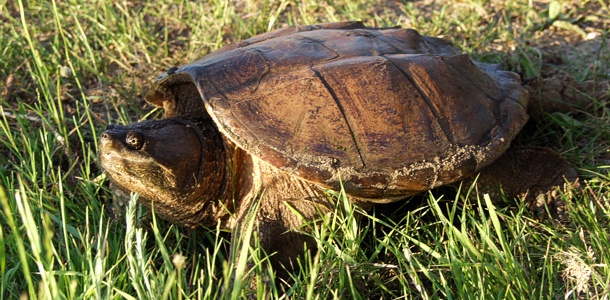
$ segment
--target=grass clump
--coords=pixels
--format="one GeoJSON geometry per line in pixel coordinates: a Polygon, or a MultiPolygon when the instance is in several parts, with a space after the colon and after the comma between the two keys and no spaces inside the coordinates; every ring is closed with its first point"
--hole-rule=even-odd
{"type": "Polygon", "coordinates": [[[521,143],[549,145],[566,156],[580,172],[582,189],[567,197],[569,224],[537,221],[522,205],[498,206],[488,198],[475,199],[434,192],[405,201],[405,207],[383,206],[366,213],[349,203],[341,193],[335,194],[337,210],[309,228],[321,251],[304,257],[291,285],[267,285],[275,279],[264,262],[270,257],[245,243],[229,243],[228,234],[217,228],[186,230],[157,219],[133,201],[126,207],[124,217],[114,221],[106,210],[112,196],[96,162],[97,136],[108,123],[127,123],[160,115],[144,103],[143,96],[157,74],[172,66],[190,62],[226,44],[289,25],[361,19],[367,26],[399,26],[416,28],[423,34],[445,37],[480,61],[501,63],[531,79],[549,66],[567,72],[579,80],[609,80],[608,6],[602,1],[487,2],[483,1],[407,2],[345,0],[331,1],[183,1],[127,2],[105,1],[68,2],[19,0],[0,3],[0,299],[28,298],[71,299],[89,298],[168,299],[239,298],[249,296],[264,298],[517,298],[607,298],[610,293],[609,182],[610,150],[608,109],[602,98],[591,99],[595,109],[577,114],[552,114],[533,124],[521,143]],[[241,284],[231,285],[231,279],[244,276],[241,284]],[[250,269],[244,257],[256,263],[250,269]]]}

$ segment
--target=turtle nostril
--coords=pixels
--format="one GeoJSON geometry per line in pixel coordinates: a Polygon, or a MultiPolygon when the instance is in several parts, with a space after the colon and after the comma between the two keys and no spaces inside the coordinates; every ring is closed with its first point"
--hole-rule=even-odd
{"type": "Polygon", "coordinates": [[[111,137],[107,132],[103,132],[101,135],[101,138],[104,139],[110,139],[111,137]]]}
{"type": "Polygon", "coordinates": [[[143,134],[140,133],[135,131],[129,131],[126,136],[125,141],[126,145],[133,149],[133,150],[137,150],[141,149],[144,143],[144,138],[143,134]]]}

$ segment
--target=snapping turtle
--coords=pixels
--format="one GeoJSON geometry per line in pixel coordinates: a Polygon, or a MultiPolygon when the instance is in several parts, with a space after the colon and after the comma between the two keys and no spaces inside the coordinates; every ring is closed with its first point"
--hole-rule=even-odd
{"type": "Polygon", "coordinates": [[[190,227],[215,225],[218,221],[226,228],[238,229],[254,199],[264,191],[256,218],[257,230],[261,244],[268,253],[277,252],[274,263],[287,264],[302,251],[309,238],[292,230],[328,208],[329,202],[324,190],[343,187],[351,200],[366,208],[372,204],[390,202],[443,185],[470,178],[495,161],[484,180],[489,187],[502,178],[513,178],[502,185],[513,194],[532,192],[535,197],[564,182],[563,176],[575,176],[572,169],[555,153],[544,149],[505,151],[527,120],[528,95],[516,74],[501,70],[499,66],[475,62],[442,39],[424,36],[411,29],[389,28],[368,28],[358,21],[285,28],[229,45],[194,62],[169,70],[160,76],[145,99],[150,103],[165,110],[165,118],[122,126],[110,125],[101,136],[99,160],[110,180],[120,189],[139,193],[146,204],[153,202],[157,214],[173,222],[190,227]]]}

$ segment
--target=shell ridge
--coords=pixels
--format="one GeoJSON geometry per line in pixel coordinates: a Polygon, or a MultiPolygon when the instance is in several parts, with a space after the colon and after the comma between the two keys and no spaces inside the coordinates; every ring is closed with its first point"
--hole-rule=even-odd
{"type": "Polygon", "coordinates": [[[346,115],[345,110],[334,90],[320,72],[314,68],[310,68],[319,79],[331,95],[341,114],[346,123],[347,127],[349,131],[359,157],[362,163],[362,166],[365,167],[366,165],[365,159],[364,159],[360,145],[358,141],[352,125],[346,115]]]}
{"type": "MultiPolygon", "coordinates": [[[[502,94],[503,97],[497,98],[490,94],[484,89],[479,88],[479,86],[476,86],[478,90],[482,93],[487,97],[495,101],[497,101],[503,98],[510,98],[499,86],[498,89],[502,94]]],[[[446,61],[445,59],[446,64],[459,73],[459,70],[451,60],[447,59],[446,61]]],[[[481,69],[479,69],[484,76],[486,76],[488,80],[495,83],[496,82],[485,70],[481,69]]],[[[455,56],[460,56],[464,55],[469,57],[470,60],[470,55],[466,54],[460,54],[455,56]]],[[[468,81],[473,87],[474,85],[472,80],[468,80],[468,81]]],[[[502,70],[498,70],[496,71],[500,71],[502,70]]],[[[488,65],[490,64],[485,64],[488,65]]]]}
{"type": "Polygon", "coordinates": [[[252,51],[258,53],[263,59],[267,67],[262,74],[259,75],[254,88],[251,90],[251,94],[252,94],[256,93],[264,77],[266,77],[271,71],[271,65],[269,61],[269,60],[260,49],[252,48],[247,50],[252,51]]]}
{"type": "Polygon", "coordinates": [[[452,144],[456,144],[454,136],[450,132],[449,126],[443,122],[441,122],[442,119],[439,112],[432,104],[431,101],[426,94],[422,91],[420,87],[413,79],[410,74],[409,74],[392,61],[389,56],[384,55],[380,57],[382,57],[387,61],[401,73],[412,85],[418,92],[424,101],[423,101],[429,109],[433,115],[437,123],[446,137],[452,144]]]}
{"type": "Polygon", "coordinates": [[[318,64],[333,60],[342,57],[336,50],[332,49],[325,45],[326,44],[322,41],[305,36],[301,36],[303,35],[299,36],[298,35],[298,39],[304,40],[308,42],[315,43],[325,48],[336,55],[335,57],[321,61],[321,62],[315,64],[318,64]]]}
{"type": "MultiPolygon", "coordinates": [[[[501,115],[499,111],[499,105],[496,106],[497,109],[491,109],[491,113],[493,114],[494,118],[497,122],[498,126],[492,127],[489,134],[494,135],[501,134],[503,131],[503,124],[501,115]],[[495,127],[499,131],[497,132],[493,133],[495,127]]],[[[467,83],[481,93],[486,97],[491,100],[496,104],[500,104],[502,98],[498,99],[489,93],[483,88],[479,85],[474,84],[474,80],[473,82],[467,74],[467,83]]],[[[460,74],[459,68],[457,68],[451,59],[443,59],[447,66],[453,70],[456,74],[460,74]]],[[[480,69],[479,69],[484,76],[491,82],[497,85],[497,83],[490,77],[488,73],[480,69]]],[[[480,140],[475,144],[481,145],[486,137],[486,135],[482,135],[480,140]]],[[[470,55],[466,54],[460,54],[456,56],[466,56],[470,61],[470,55]]],[[[489,140],[486,144],[492,143],[494,138],[489,138],[489,140]]],[[[501,91],[502,95],[507,98],[504,92],[498,87],[498,90],[501,91]]],[[[475,68],[479,68],[475,66],[475,68]]]]}
{"type": "MultiPolygon", "coordinates": [[[[394,49],[395,49],[397,54],[400,53],[405,53],[406,55],[405,51],[397,47],[391,43],[387,40],[385,39],[392,39],[391,37],[385,36],[380,34],[374,38],[378,39],[385,44],[394,49]]],[[[385,53],[381,55],[385,55],[392,54],[394,53],[385,53]]]]}
{"type": "Polygon", "coordinates": [[[508,74],[513,73],[513,72],[503,70],[498,67],[502,64],[490,64],[473,61],[473,62],[482,72],[488,79],[496,83],[503,97],[507,98],[512,100],[519,105],[524,109],[527,110],[527,105],[524,106],[519,100],[520,99],[515,98],[513,94],[507,93],[506,89],[505,84],[509,81],[515,84],[519,84],[511,78],[510,79],[508,74]],[[502,79],[499,83],[497,78],[495,79],[488,73],[488,69],[491,69],[497,73],[498,77],[502,79]]]}

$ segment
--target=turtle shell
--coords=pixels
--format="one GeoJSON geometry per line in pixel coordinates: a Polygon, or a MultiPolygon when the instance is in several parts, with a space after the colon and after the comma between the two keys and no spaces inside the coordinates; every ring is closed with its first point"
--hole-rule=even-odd
{"type": "Polygon", "coordinates": [[[468,55],[461,54],[447,42],[437,38],[422,36],[414,30],[395,28],[367,28],[357,22],[347,22],[295,27],[275,31],[227,46],[192,63],[171,70],[161,76],[147,97],[148,102],[165,107],[167,116],[209,115],[224,135],[247,152],[288,173],[333,189],[344,187],[346,192],[354,196],[382,201],[416,193],[460,180],[492,162],[504,152],[526,121],[527,92],[523,89],[516,74],[504,71],[497,66],[472,61],[468,55]]]}

